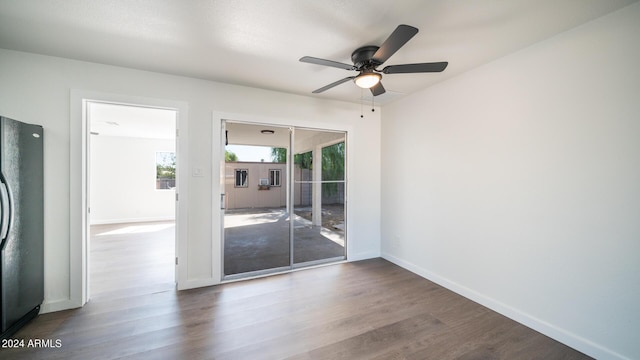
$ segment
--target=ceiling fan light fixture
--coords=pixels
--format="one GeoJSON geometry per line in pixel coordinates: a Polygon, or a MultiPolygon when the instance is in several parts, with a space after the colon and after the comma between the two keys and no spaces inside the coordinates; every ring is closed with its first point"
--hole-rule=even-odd
{"type": "Polygon", "coordinates": [[[371,88],[379,83],[381,79],[381,75],[377,73],[373,72],[363,72],[355,78],[354,81],[356,85],[362,88],[367,89],[371,88]]]}

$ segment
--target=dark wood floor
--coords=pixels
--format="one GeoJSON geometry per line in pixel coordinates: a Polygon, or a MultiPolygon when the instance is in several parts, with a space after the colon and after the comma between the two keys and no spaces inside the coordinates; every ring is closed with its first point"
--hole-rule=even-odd
{"type": "Polygon", "coordinates": [[[84,308],[41,315],[16,334],[15,339],[43,339],[60,340],[60,348],[37,348],[3,349],[0,358],[7,359],[301,359],[589,359],[584,355],[382,259],[371,260],[333,265],[259,279],[179,292],[160,284],[120,290],[112,288],[93,299],[84,308]]]}

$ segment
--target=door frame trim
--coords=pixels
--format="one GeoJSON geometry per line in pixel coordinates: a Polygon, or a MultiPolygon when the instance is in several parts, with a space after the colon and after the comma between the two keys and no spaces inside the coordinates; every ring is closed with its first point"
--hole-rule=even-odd
{"type": "Polygon", "coordinates": [[[70,99],[70,231],[69,304],[64,304],[65,308],[82,307],[89,300],[88,277],[88,248],[87,229],[89,225],[88,208],[88,153],[90,127],[86,117],[86,104],[91,101],[121,104],[130,104],[136,106],[173,109],[177,110],[176,127],[178,131],[176,142],[177,161],[176,178],[178,199],[186,199],[182,201],[177,201],[176,214],[176,246],[179,263],[176,267],[176,283],[179,291],[187,281],[188,260],[187,255],[188,195],[188,171],[189,167],[188,140],[188,106],[186,102],[172,100],[72,89],[70,99]]]}
{"type": "MultiPolygon", "coordinates": [[[[212,275],[222,283],[244,280],[297,271],[305,269],[341,263],[348,262],[352,241],[346,241],[344,260],[331,262],[320,261],[312,262],[306,265],[294,264],[285,269],[279,268],[224,276],[224,229],[222,219],[223,213],[220,205],[220,194],[224,194],[224,183],[225,179],[223,143],[212,147],[212,179],[219,178],[219,182],[212,181],[212,233],[213,237],[212,242],[212,275]]],[[[314,130],[332,132],[343,132],[345,136],[345,154],[346,158],[345,165],[345,218],[350,219],[349,203],[351,183],[350,179],[351,167],[349,159],[352,157],[350,144],[353,140],[353,126],[342,123],[322,123],[321,127],[317,122],[302,121],[297,119],[277,118],[272,118],[247,114],[218,112],[213,112],[213,139],[222,139],[222,130],[225,122],[229,122],[263,126],[274,126],[292,129],[293,134],[290,138],[291,143],[295,141],[295,129],[314,130]]],[[[348,224],[345,229],[345,239],[351,239],[349,228],[348,224]]],[[[293,195],[288,193],[288,197],[293,195]]]]}

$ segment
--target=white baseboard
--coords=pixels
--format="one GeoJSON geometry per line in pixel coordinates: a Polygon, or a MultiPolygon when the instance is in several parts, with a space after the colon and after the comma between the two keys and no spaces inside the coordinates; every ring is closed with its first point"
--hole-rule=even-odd
{"type": "Polygon", "coordinates": [[[111,224],[134,223],[148,222],[167,221],[175,221],[175,216],[169,217],[156,217],[134,218],[112,219],[96,220],[92,219],[90,225],[104,225],[111,224]]]}
{"type": "MultiPolygon", "coordinates": [[[[177,290],[185,290],[216,285],[236,281],[246,280],[268,276],[272,276],[274,273],[268,273],[268,274],[252,277],[248,277],[230,281],[217,281],[212,278],[196,279],[188,280],[185,282],[178,282],[177,290]]],[[[376,252],[369,252],[365,253],[360,253],[355,256],[349,258],[347,261],[348,262],[356,261],[380,257],[380,254],[376,252]]],[[[328,266],[335,264],[336,263],[326,263],[324,264],[320,264],[318,265],[295,269],[292,271],[297,271],[309,269],[317,267],[328,266]]]]}
{"type": "Polygon", "coordinates": [[[552,324],[532,316],[522,311],[473,290],[427,270],[412,263],[396,257],[383,251],[382,257],[387,260],[416,274],[448,289],[462,296],[480,304],[513,320],[577,350],[597,359],[607,359],[632,360],[609,349],[552,324]]]}
{"type": "Polygon", "coordinates": [[[375,258],[381,257],[381,253],[373,251],[368,251],[370,252],[363,252],[355,254],[348,254],[348,259],[346,259],[350,262],[353,261],[357,261],[375,258]]]}
{"type": "Polygon", "coordinates": [[[177,290],[182,290],[193,289],[203,287],[211,286],[220,284],[220,281],[217,281],[212,278],[206,278],[204,279],[198,279],[188,280],[185,282],[178,282],[178,285],[177,290]]]}
{"type": "Polygon", "coordinates": [[[63,300],[50,301],[52,302],[45,301],[41,306],[40,314],[72,309],[79,308],[82,306],[76,303],[69,299],[61,299],[63,300]]]}

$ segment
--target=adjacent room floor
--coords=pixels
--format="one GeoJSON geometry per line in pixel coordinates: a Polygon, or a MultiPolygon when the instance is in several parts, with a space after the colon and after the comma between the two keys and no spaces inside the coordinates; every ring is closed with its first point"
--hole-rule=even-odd
{"type": "Polygon", "coordinates": [[[91,226],[89,279],[91,300],[105,298],[128,296],[138,293],[142,293],[173,290],[175,286],[175,221],[160,222],[96,225],[91,226]]]}

